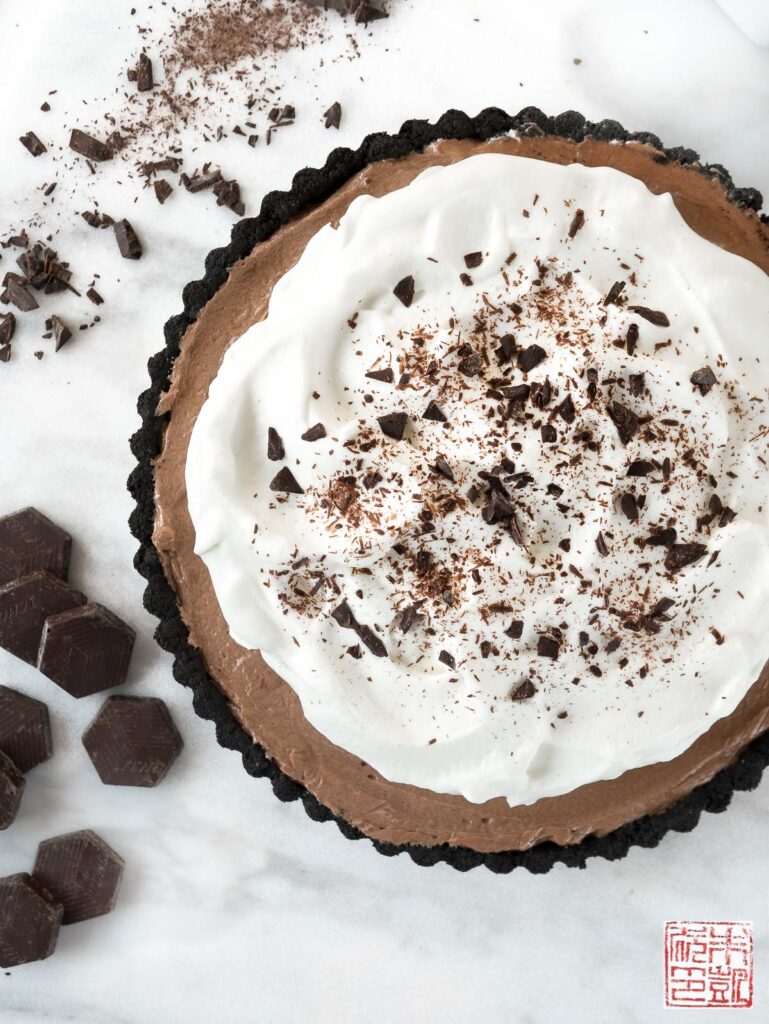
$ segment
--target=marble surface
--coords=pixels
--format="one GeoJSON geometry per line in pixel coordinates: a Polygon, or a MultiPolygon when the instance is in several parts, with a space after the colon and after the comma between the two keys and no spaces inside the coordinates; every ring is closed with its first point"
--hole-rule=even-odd
{"type": "MultiPolygon", "coordinates": [[[[78,737],[101,704],[99,696],[75,702],[31,669],[0,652],[0,681],[49,702],[54,724],[55,757],[31,773],[18,820],[0,839],[0,875],[27,870],[41,838],[90,826],[125,856],[126,874],[117,909],[108,917],[65,928],[53,959],[0,974],[0,1022],[10,1024],[76,1021],[80,1024],[216,1024],[220,1021],[516,1022],[597,1021],[653,1022],[668,1019],[662,1005],[662,930],[666,919],[737,919],[754,921],[757,965],[754,1020],[769,1014],[768,781],[686,835],[671,834],[657,850],[634,849],[621,863],[592,862],[584,872],[557,867],[546,877],[418,868],[404,858],[384,860],[366,843],[350,843],[331,825],[312,824],[299,806],[278,803],[266,782],[247,777],[236,755],[217,746],[211,725],[195,718],[187,693],[172,680],[169,658],[152,641],[154,622],[141,607],[142,582],[130,567],[135,544],[125,525],[132,505],[123,485],[133,462],[126,441],[136,426],[135,397],[145,386],[146,358],[160,347],[163,320],[179,309],[182,284],[199,275],[206,251],[226,240],[234,217],[208,199],[177,192],[164,208],[112,166],[63,177],[44,223],[86,287],[94,270],[101,274],[102,322],[54,356],[34,317],[24,320],[10,363],[0,367],[0,511],[33,503],[74,533],[72,583],[113,608],[137,629],[138,641],[126,692],[164,697],[187,742],[181,757],[162,786],[146,791],[102,787],[78,737]],[[108,232],[94,232],[73,215],[98,197],[113,216],[129,216],[146,242],[146,257],[136,265],[119,260],[108,232]]],[[[769,191],[769,55],[725,14],[748,8],[703,0],[514,4],[501,0],[445,0],[440,4],[391,0],[394,17],[361,34],[357,57],[337,20],[325,45],[285,54],[273,72],[283,101],[297,105],[298,123],[251,151],[240,138],[209,146],[193,128],[184,139],[191,165],[212,158],[240,180],[251,212],[265,191],[287,185],[295,169],[321,162],[332,145],[355,144],[369,130],[394,129],[408,116],[434,117],[454,105],[473,113],[487,105],[582,110],[589,118],[614,117],[629,127],[654,131],[669,145],[685,144],[728,167],[737,181],[769,191]],[[319,114],[337,98],[345,109],[341,131],[325,131],[319,114]]],[[[50,147],[62,145],[84,110],[103,111],[126,59],[140,49],[136,23],[164,26],[172,18],[168,6],[118,2],[38,0],[35,4],[0,4],[2,79],[0,225],[20,226],[41,209],[40,183],[52,180],[52,164],[32,159],[15,140],[32,127],[50,147]],[[38,112],[50,88],[53,112],[38,112]]],[[[72,297],[43,306],[78,321],[87,304],[72,297]]],[[[691,1009],[684,1020],[711,1019],[691,1009]]]]}

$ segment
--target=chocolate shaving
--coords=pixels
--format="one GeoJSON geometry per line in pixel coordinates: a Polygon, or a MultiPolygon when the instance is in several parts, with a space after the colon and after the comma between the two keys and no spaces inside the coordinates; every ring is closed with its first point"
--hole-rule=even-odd
{"type": "Polygon", "coordinates": [[[413,275],[408,275],[399,281],[393,289],[393,293],[401,302],[404,306],[409,307],[412,303],[415,290],[415,284],[413,275]]]}
{"type": "Polygon", "coordinates": [[[303,490],[296,480],[289,468],[284,466],[276,475],[270,483],[270,489],[275,492],[299,494],[304,494],[303,490]]]}
{"type": "Polygon", "coordinates": [[[643,306],[634,305],[627,308],[649,322],[657,326],[664,327],[670,326],[669,320],[665,313],[660,311],[656,311],[643,306]]]}

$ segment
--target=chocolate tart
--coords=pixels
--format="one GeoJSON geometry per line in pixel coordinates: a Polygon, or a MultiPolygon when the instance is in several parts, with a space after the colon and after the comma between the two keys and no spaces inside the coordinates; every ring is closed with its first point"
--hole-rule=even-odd
{"type": "Polygon", "coordinates": [[[513,116],[491,108],[474,117],[450,110],[434,124],[409,120],[397,134],[370,134],[357,150],[333,150],[323,168],[299,171],[289,191],[267,194],[258,217],[242,220],[233,228],[231,244],[208,254],[205,277],[184,288],[184,311],[165,324],[165,347],[149,361],[151,385],[137,401],[142,424],[130,443],[138,463],[127,484],[137,504],[129,524],[140,545],[134,565],[146,581],[145,607],[160,620],[155,636],[160,646],[174,655],[174,677],[192,690],[196,713],[215,722],[219,744],[239,752],[248,773],[269,778],[278,799],[301,802],[314,821],[334,820],[347,839],[368,839],[386,857],[405,852],[420,866],[445,862],[462,871],[481,865],[501,874],[519,866],[540,874],[558,863],[584,868],[589,857],[620,858],[633,846],[656,846],[667,832],[693,830],[703,811],[724,811],[734,791],[755,788],[769,759],[769,671],[765,670],[732,714],[721,719],[675,760],[645,766],[527,806],[511,807],[501,798],[480,804],[387,780],[350,753],[335,746],[305,721],[296,693],[253,653],[231,640],[204,565],[192,552],[194,534],[186,504],[183,468],[190,431],[229,343],[264,315],[271,288],[318,228],[339,216],[357,194],[390,192],[394,181],[404,185],[429,165],[453,162],[478,151],[503,151],[555,162],[615,167],[645,182],[652,192],[670,192],[683,219],[699,234],[769,271],[769,230],[760,192],[735,186],[723,166],[702,163],[696,152],[680,147],[666,150],[652,133],[629,133],[611,119],[592,124],[573,110],[552,118],[533,107],[513,116]]]}

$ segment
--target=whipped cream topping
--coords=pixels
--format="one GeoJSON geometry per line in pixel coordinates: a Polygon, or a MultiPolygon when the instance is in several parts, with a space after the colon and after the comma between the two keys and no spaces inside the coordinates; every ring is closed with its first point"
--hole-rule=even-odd
{"type": "Polygon", "coordinates": [[[480,801],[496,797],[525,804],[679,754],[719,718],[732,712],[769,658],[769,521],[765,504],[769,482],[769,371],[761,356],[769,305],[769,280],[756,266],[701,239],[683,223],[669,195],[653,196],[643,184],[619,172],[489,153],[425,171],[411,185],[380,198],[358,197],[336,227],[322,228],[273,290],[268,316],[230,346],[192,433],[185,472],[195,540],[234,640],[254,649],[296,690],[307,719],[332,741],[360,757],[389,779],[480,801]]]}

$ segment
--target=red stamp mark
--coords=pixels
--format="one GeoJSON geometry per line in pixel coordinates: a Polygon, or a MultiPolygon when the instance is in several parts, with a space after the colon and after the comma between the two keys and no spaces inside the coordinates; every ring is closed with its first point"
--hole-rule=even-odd
{"type": "Polygon", "coordinates": [[[748,922],[676,921],[665,923],[665,1006],[670,1007],[751,1007],[753,999],[753,939],[752,924],[748,922]]]}

